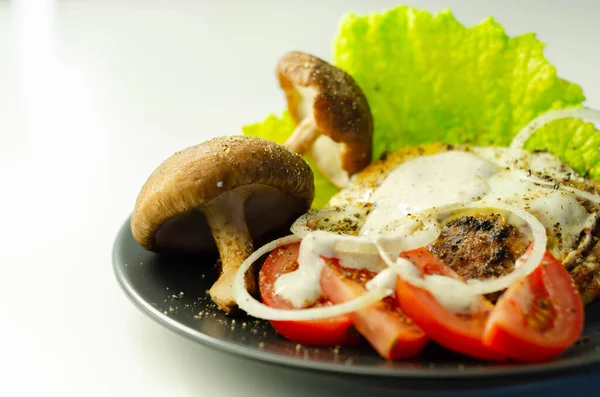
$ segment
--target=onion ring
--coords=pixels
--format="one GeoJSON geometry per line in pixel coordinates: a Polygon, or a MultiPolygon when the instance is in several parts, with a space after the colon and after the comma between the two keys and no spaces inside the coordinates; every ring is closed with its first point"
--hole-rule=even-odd
{"type": "Polygon", "coordinates": [[[323,307],[316,307],[304,309],[294,309],[290,310],[273,308],[265,305],[252,297],[245,287],[244,276],[253,263],[265,254],[280,246],[297,242],[302,239],[297,236],[291,235],[273,241],[261,247],[252,254],[243,262],[238,271],[234,280],[233,287],[233,294],[238,306],[248,314],[254,317],[267,320],[288,321],[296,321],[319,320],[353,312],[358,310],[364,307],[369,306],[392,294],[393,290],[382,288],[375,288],[369,291],[357,298],[341,304],[323,307]]]}

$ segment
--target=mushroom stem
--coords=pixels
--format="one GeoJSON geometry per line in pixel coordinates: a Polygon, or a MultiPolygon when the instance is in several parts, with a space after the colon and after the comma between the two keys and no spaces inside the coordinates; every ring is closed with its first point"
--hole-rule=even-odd
{"type": "Polygon", "coordinates": [[[349,181],[349,175],[347,171],[343,169],[341,161],[342,151],[342,145],[334,141],[326,135],[321,135],[314,143],[310,150],[310,154],[316,166],[336,187],[341,188],[345,187],[349,181]]]}
{"type": "MultiPolygon", "coordinates": [[[[214,301],[224,312],[231,313],[237,306],[232,293],[232,286],[235,275],[240,265],[253,251],[253,243],[246,222],[244,208],[244,204],[248,195],[238,190],[225,192],[205,205],[202,209],[212,233],[220,255],[222,270],[221,275],[208,292],[214,301]]],[[[246,288],[252,293],[256,286],[253,274],[249,272],[246,279],[246,288]]]]}
{"type": "Polygon", "coordinates": [[[287,140],[284,145],[286,147],[290,150],[299,154],[303,154],[308,151],[319,136],[321,134],[317,127],[313,116],[311,115],[302,120],[297,126],[293,133],[287,140]]]}

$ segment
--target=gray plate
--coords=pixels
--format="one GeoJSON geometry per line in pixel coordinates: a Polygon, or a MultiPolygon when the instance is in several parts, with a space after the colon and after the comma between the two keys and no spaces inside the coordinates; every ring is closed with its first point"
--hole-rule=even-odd
{"type": "Polygon", "coordinates": [[[361,347],[336,349],[301,346],[282,338],[270,326],[268,322],[249,318],[233,318],[226,316],[215,307],[206,292],[216,277],[213,267],[216,258],[159,256],[144,250],[133,238],[127,221],[120,230],[113,248],[113,264],[116,277],[124,291],[137,307],[161,324],[194,341],[244,357],[307,370],[314,370],[343,376],[350,375],[381,384],[401,383],[403,387],[414,384],[420,387],[438,388],[504,385],[527,382],[543,378],[563,376],[576,372],[600,370],[600,303],[590,305],[586,310],[586,325],[582,339],[559,358],[551,362],[539,364],[495,364],[472,360],[431,344],[420,357],[407,361],[387,362],[379,357],[365,342],[361,347]]]}

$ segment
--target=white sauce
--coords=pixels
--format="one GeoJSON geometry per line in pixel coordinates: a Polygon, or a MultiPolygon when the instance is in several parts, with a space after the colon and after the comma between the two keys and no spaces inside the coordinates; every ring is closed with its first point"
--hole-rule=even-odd
{"type": "Polygon", "coordinates": [[[300,308],[310,305],[319,299],[322,295],[320,284],[320,275],[325,262],[323,258],[337,258],[343,267],[366,269],[373,272],[379,272],[387,267],[369,240],[348,236],[344,236],[322,231],[313,231],[304,237],[300,246],[298,261],[300,267],[295,271],[281,275],[275,282],[275,293],[281,295],[295,307],[300,308]]]}
{"type": "MultiPolygon", "coordinates": [[[[373,271],[383,269],[381,261],[370,245],[370,239],[377,239],[393,236],[402,236],[407,240],[402,243],[402,251],[428,244],[436,237],[441,226],[429,224],[416,229],[418,223],[411,219],[410,214],[430,208],[461,202],[471,202],[481,200],[493,206],[498,201],[519,207],[536,216],[549,231],[560,231],[563,244],[556,247],[553,253],[560,257],[572,248],[581,230],[592,221],[593,216],[589,214],[572,193],[543,186],[522,179],[522,173],[506,169],[505,156],[506,149],[494,148],[476,148],[474,153],[454,151],[419,157],[402,164],[392,171],[369,199],[374,209],[367,217],[358,237],[342,236],[320,231],[309,233],[301,243],[298,270],[279,277],[276,283],[276,291],[299,308],[313,303],[322,295],[319,282],[320,273],[324,262],[320,256],[339,258],[343,267],[368,267],[373,271]],[[348,249],[354,240],[355,247],[348,249]]],[[[450,309],[459,311],[470,306],[473,298],[456,296],[453,292],[453,283],[460,282],[442,277],[428,276],[427,281],[428,288],[440,302],[450,309]]],[[[527,162],[533,170],[561,177],[572,171],[561,168],[561,163],[551,155],[530,155],[527,162]]],[[[395,274],[387,268],[369,283],[369,288],[378,287],[390,288],[395,282],[395,274]]]]}
{"type": "Polygon", "coordinates": [[[320,232],[309,233],[304,237],[301,243],[298,260],[299,266],[297,270],[279,276],[275,283],[275,293],[285,297],[295,308],[301,308],[309,305],[319,299],[322,295],[319,281],[322,268],[326,262],[320,256],[329,257],[335,256],[329,243],[330,240],[320,232]]]}
{"type": "Polygon", "coordinates": [[[360,232],[365,235],[377,233],[390,222],[425,209],[454,203],[478,200],[487,193],[488,187],[485,180],[499,170],[495,164],[484,160],[475,154],[455,151],[457,152],[446,152],[430,156],[418,157],[401,165],[391,172],[371,197],[370,201],[375,203],[374,209],[368,217],[360,232]]]}
{"type": "Polygon", "coordinates": [[[493,199],[517,206],[537,217],[547,230],[562,233],[563,247],[555,246],[552,253],[556,256],[564,255],[575,243],[581,231],[591,219],[590,215],[582,205],[577,201],[576,196],[568,192],[547,187],[540,187],[529,181],[519,180],[519,175],[511,171],[502,171],[488,180],[491,189],[486,199],[493,199]]]}

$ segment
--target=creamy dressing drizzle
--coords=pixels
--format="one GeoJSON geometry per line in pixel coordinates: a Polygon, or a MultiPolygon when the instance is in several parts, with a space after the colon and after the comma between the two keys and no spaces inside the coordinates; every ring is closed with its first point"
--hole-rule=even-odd
{"type": "Polygon", "coordinates": [[[453,203],[474,201],[481,198],[488,190],[485,180],[498,171],[498,167],[474,154],[456,151],[440,153],[435,155],[419,157],[404,163],[391,172],[370,198],[375,205],[361,230],[361,235],[377,234],[391,221],[404,218],[421,210],[453,203]]]}
{"type": "Polygon", "coordinates": [[[344,267],[364,269],[374,272],[380,272],[387,267],[372,244],[370,240],[351,236],[344,236],[322,231],[315,231],[306,235],[301,242],[298,260],[299,266],[297,270],[279,276],[275,283],[275,293],[284,297],[297,308],[305,307],[313,303],[321,297],[320,277],[321,271],[326,262],[324,258],[337,258],[344,267]]]}
{"type": "MultiPolygon", "coordinates": [[[[428,244],[436,238],[441,227],[440,223],[422,225],[411,219],[411,214],[430,208],[461,202],[483,201],[489,203],[491,207],[497,202],[514,205],[529,212],[538,218],[547,230],[559,231],[562,235],[563,244],[557,244],[553,254],[562,256],[572,247],[583,228],[590,223],[592,217],[572,193],[535,184],[522,178],[522,172],[506,169],[505,148],[475,148],[473,152],[453,151],[415,158],[404,163],[393,170],[369,198],[369,202],[373,203],[373,210],[367,217],[358,236],[343,236],[321,231],[311,232],[302,240],[298,262],[300,266],[296,271],[280,276],[275,284],[277,293],[299,308],[312,304],[322,296],[319,280],[322,267],[325,262],[321,257],[337,257],[343,267],[364,268],[374,271],[383,271],[369,283],[369,288],[379,287],[392,288],[395,281],[395,275],[391,269],[386,269],[373,245],[372,241],[391,237],[402,237],[402,247],[396,247],[394,254],[428,244]]],[[[455,311],[469,306],[471,302],[467,297],[459,297],[452,293],[452,282],[442,278],[429,280],[430,290],[442,304],[455,311]]],[[[567,173],[559,160],[550,155],[525,155],[532,170],[562,178],[567,173]]]]}

